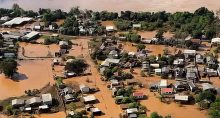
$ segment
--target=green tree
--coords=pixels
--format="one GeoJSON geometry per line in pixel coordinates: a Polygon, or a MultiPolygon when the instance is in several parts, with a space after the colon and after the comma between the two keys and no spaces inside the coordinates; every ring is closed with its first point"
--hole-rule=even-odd
{"type": "Polygon", "coordinates": [[[138,44],[137,46],[137,50],[142,50],[146,48],[147,47],[143,44],[138,44]]]}
{"type": "Polygon", "coordinates": [[[70,106],[70,110],[75,111],[77,108],[76,104],[72,102],[68,105],[70,106]]]}
{"type": "Polygon", "coordinates": [[[161,116],[156,112],[152,112],[150,116],[150,118],[162,118],[162,116],[161,116]]]}
{"type": "Polygon", "coordinates": [[[16,72],[17,68],[17,62],[13,59],[4,59],[4,60],[0,62],[0,68],[7,77],[12,77],[15,72],[16,72]]]}
{"type": "Polygon", "coordinates": [[[197,95],[195,100],[197,101],[195,102],[199,102],[205,100],[206,100],[210,102],[214,102],[216,98],[215,94],[212,93],[214,92],[208,91],[204,91],[202,92],[197,95]]]}
{"type": "Polygon", "coordinates": [[[220,98],[217,98],[214,103],[213,102],[210,106],[209,114],[211,117],[212,118],[219,118],[220,116],[220,108],[219,110],[220,106],[220,98]]]}
{"type": "Polygon", "coordinates": [[[76,74],[80,74],[84,72],[88,66],[88,64],[82,59],[75,59],[70,62],[67,62],[66,67],[65,65],[65,70],[72,72],[75,72],[76,74]]]}
{"type": "Polygon", "coordinates": [[[155,37],[159,39],[163,39],[163,36],[164,32],[161,28],[160,30],[158,30],[155,36],[155,37]]]}

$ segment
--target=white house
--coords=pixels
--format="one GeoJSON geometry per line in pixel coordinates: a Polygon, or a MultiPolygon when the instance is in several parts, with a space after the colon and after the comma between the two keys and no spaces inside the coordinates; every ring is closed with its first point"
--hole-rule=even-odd
{"type": "Polygon", "coordinates": [[[141,24],[133,24],[133,26],[132,24],[133,28],[141,28],[141,24]]]}
{"type": "Polygon", "coordinates": [[[161,75],[162,71],[162,69],[154,69],[155,71],[156,76],[157,75],[161,75]]]}
{"type": "Polygon", "coordinates": [[[128,114],[137,113],[138,111],[138,109],[136,108],[128,108],[130,109],[126,109],[126,113],[128,114]]]}
{"type": "Polygon", "coordinates": [[[113,32],[114,30],[114,26],[106,26],[106,31],[109,32],[113,32]]]}
{"type": "Polygon", "coordinates": [[[86,103],[95,102],[97,100],[95,96],[93,95],[88,95],[90,96],[83,97],[84,102],[86,103]]]}
{"type": "Polygon", "coordinates": [[[211,90],[215,89],[214,86],[208,83],[203,83],[202,85],[203,91],[207,90],[211,90]]]}
{"type": "Polygon", "coordinates": [[[174,97],[175,101],[180,101],[187,102],[189,100],[189,96],[185,95],[183,95],[175,94],[174,97]]]}
{"type": "Polygon", "coordinates": [[[16,99],[12,100],[12,106],[14,107],[18,107],[24,105],[24,100],[20,99],[16,99]]]}
{"type": "Polygon", "coordinates": [[[45,94],[42,94],[41,96],[42,100],[45,105],[52,105],[52,95],[49,93],[45,94]]]}
{"type": "Polygon", "coordinates": [[[184,55],[188,55],[195,56],[196,54],[196,50],[190,50],[186,49],[183,51],[184,55]]]}

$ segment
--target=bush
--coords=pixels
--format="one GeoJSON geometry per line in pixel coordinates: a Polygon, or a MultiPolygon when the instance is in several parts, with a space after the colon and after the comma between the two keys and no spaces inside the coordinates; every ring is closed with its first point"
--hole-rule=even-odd
{"type": "Polygon", "coordinates": [[[162,118],[162,116],[160,116],[157,112],[153,112],[152,114],[151,112],[150,118],[162,118]]]}
{"type": "Polygon", "coordinates": [[[137,46],[137,50],[142,50],[146,48],[147,47],[143,44],[138,44],[137,46]]]}
{"type": "Polygon", "coordinates": [[[204,100],[203,100],[198,103],[198,104],[201,109],[208,109],[210,104],[208,101],[204,100]]]}
{"type": "Polygon", "coordinates": [[[210,91],[204,91],[200,93],[196,96],[196,99],[195,99],[197,103],[202,101],[205,100],[209,101],[210,102],[214,102],[216,98],[215,94],[210,91]]]}
{"type": "Polygon", "coordinates": [[[48,38],[44,39],[44,45],[57,44],[58,44],[61,39],[58,37],[46,37],[48,38]]]}
{"type": "Polygon", "coordinates": [[[141,71],[140,75],[141,73],[141,77],[146,77],[145,73],[143,72],[145,71],[141,71]]]}
{"type": "Polygon", "coordinates": [[[123,80],[128,79],[132,79],[133,77],[134,76],[130,73],[124,73],[126,72],[122,73],[121,77],[123,80]]]}
{"type": "Polygon", "coordinates": [[[213,102],[210,106],[209,114],[211,117],[212,118],[219,118],[220,116],[220,108],[219,110],[220,106],[220,98],[217,98],[214,103],[213,102]]]}

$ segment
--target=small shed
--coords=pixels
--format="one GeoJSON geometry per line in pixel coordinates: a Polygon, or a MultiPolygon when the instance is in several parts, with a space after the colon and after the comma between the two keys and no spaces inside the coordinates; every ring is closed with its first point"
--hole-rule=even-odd
{"type": "Polygon", "coordinates": [[[188,102],[189,100],[189,96],[185,95],[183,95],[175,94],[174,96],[174,100],[177,101],[184,102],[188,102]]]}
{"type": "Polygon", "coordinates": [[[113,32],[114,30],[114,26],[106,26],[106,31],[109,32],[113,32]]]}
{"type": "Polygon", "coordinates": [[[102,113],[102,111],[98,108],[91,108],[90,110],[93,115],[101,115],[102,113]]]}
{"type": "Polygon", "coordinates": [[[150,64],[151,67],[155,68],[159,68],[161,66],[158,64],[150,64]]]}
{"type": "Polygon", "coordinates": [[[155,69],[155,74],[157,75],[161,75],[162,71],[162,69],[155,69]]]}
{"type": "Polygon", "coordinates": [[[132,24],[133,28],[141,28],[141,24],[133,24],[133,26],[132,24]]]}
{"type": "Polygon", "coordinates": [[[68,42],[66,41],[59,41],[59,45],[62,46],[64,45],[65,46],[69,45],[68,44],[68,42]]]}
{"type": "Polygon", "coordinates": [[[64,98],[66,102],[69,101],[73,101],[77,98],[72,95],[74,94],[66,94],[64,97],[64,98]]]}
{"type": "Polygon", "coordinates": [[[4,53],[4,57],[7,58],[14,58],[15,57],[15,53],[4,53]]]}
{"type": "Polygon", "coordinates": [[[86,111],[90,111],[91,108],[95,108],[94,107],[92,104],[89,104],[85,105],[85,107],[86,111]]]}
{"type": "Polygon", "coordinates": [[[166,88],[167,86],[167,80],[161,80],[159,84],[159,88],[166,88]]]}
{"type": "Polygon", "coordinates": [[[188,55],[195,56],[196,52],[196,50],[189,50],[187,49],[182,52],[186,55],[188,55]]]}
{"type": "Polygon", "coordinates": [[[89,93],[90,92],[90,88],[87,86],[83,84],[79,84],[81,85],[79,87],[82,93],[89,93]]]}
{"type": "Polygon", "coordinates": [[[129,108],[128,104],[120,104],[120,108],[123,110],[125,110],[129,108]]]}
{"type": "Polygon", "coordinates": [[[138,111],[138,109],[136,108],[128,108],[130,109],[126,109],[126,112],[128,115],[133,113],[137,113],[138,111]]]}
{"type": "Polygon", "coordinates": [[[93,103],[97,100],[95,96],[93,95],[88,95],[90,96],[83,97],[84,103],[93,103]]]}
{"type": "Polygon", "coordinates": [[[204,63],[203,59],[204,59],[202,55],[201,54],[197,54],[196,57],[196,63],[200,64],[204,63]]]}
{"type": "Polygon", "coordinates": [[[37,105],[41,104],[42,100],[40,97],[34,97],[30,99],[29,99],[27,103],[30,105],[37,105]]]}

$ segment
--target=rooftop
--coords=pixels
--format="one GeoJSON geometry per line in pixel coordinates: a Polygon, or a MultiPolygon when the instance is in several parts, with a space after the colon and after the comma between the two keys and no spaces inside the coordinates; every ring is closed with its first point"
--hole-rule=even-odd
{"type": "Polygon", "coordinates": [[[43,94],[41,95],[43,103],[44,102],[51,102],[52,100],[52,96],[49,92],[48,94],[43,94]]]}
{"type": "Polygon", "coordinates": [[[39,32],[33,31],[24,36],[24,38],[30,39],[31,38],[37,35],[39,35],[39,32]]]}
{"type": "Polygon", "coordinates": [[[175,100],[177,100],[188,101],[188,96],[187,95],[183,95],[175,94],[174,97],[175,95],[175,100]]]}
{"type": "Polygon", "coordinates": [[[27,22],[32,20],[32,18],[26,17],[17,17],[9,21],[4,23],[3,25],[9,26],[14,25],[18,25],[24,22],[27,22]]]}
{"type": "Polygon", "coordinates": [[[90,96],[83,97],[84,101],[86,102],[95,101],[96,99],[97,98],[93,95],[88,95],[90,96]]]}

